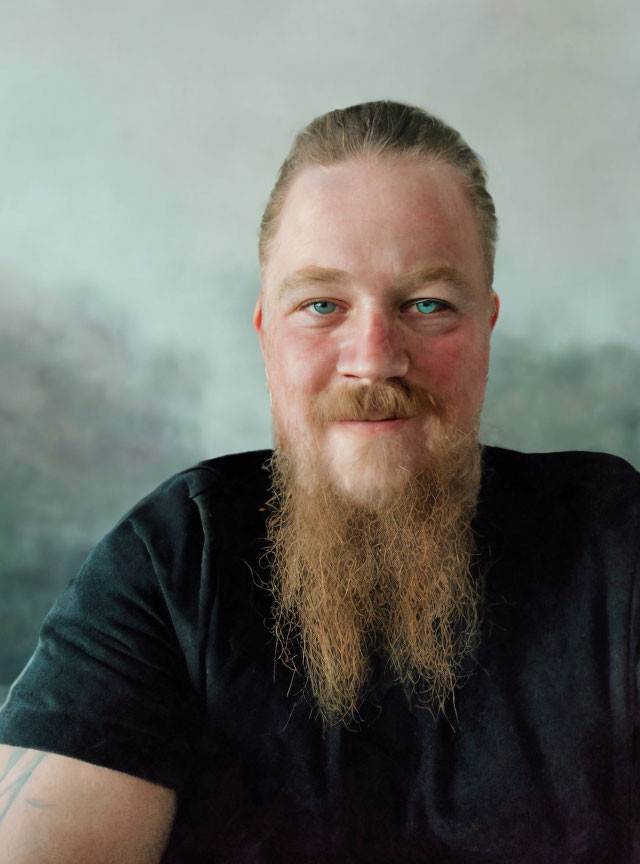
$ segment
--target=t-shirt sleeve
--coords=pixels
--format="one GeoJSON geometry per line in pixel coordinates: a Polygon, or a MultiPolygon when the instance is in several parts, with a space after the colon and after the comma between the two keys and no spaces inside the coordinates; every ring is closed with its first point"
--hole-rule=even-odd
{"type": "MultiPolygon", "coordinates": [[[[134,509],[97,545],[77,574],[56,601],[44,620],[35,652],[14,684],[0,713],[0,743],[57,753],[134,775],[179,791],[191,768],[193,731],[199,712],[174,624],[177,611],[170,606],[171,581],[184,536],[198,530],[172,503],[173,520],[151,495],[145,505],[134,509]]],[[[182,494],[179,510],[195,506],[188,496],[182,494]]]]}

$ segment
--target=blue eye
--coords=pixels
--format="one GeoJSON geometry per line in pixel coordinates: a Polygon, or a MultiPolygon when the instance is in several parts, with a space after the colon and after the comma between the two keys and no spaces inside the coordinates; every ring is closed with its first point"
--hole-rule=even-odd
{"type": "Polygon", "coordinates": [[[421,313],[425,314],[429,314],[435,311],[443,305],[439,301],[431,300],[422,300],[416,302],[415,305],[421,313]]]}
{"type": "Polygon", "coordinates": [[[316,301],[311,304],[314,310],[318,313],[323,315],[332,313],[337,308],[336,304],[329,301],[316,301]]]}

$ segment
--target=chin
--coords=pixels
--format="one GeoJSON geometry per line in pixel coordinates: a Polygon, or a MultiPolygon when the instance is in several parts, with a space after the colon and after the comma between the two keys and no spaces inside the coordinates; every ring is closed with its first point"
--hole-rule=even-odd
{"type": "Polygon", "coordinates": [[[409,475],[406,470],[395,472],[389,472],[385,477],[376,472],[361,473],[356,476],[343,475],[334,481],[336,485],[345,497],[355,504],[375,510],[382,505],[386,504],[405,488],[409,475]]]}
{"type": "Polygon", "coordinates": [[[329,474],[334,485],[347,497],[357,503],[373,506],[377,503],[383,503],[406,486],[407,482],[420,469],[398,441],[372,440],[358,447],[349,447],[344,444],[332,450],[328,458],[329,474]]]}

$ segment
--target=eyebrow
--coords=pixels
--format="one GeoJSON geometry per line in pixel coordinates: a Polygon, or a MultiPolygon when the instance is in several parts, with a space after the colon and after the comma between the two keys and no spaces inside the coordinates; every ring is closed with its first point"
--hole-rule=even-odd
{"type": "MultiPolygon", "coordinates": [[[[427,265],[413,268],[399,278],[394,287],[398,290],[418,290],[428,285],[440,282],[447,282],[462,292],[471,294],[472,288],[468,280],[459,271],[452,267],[444,266],[435,267],[427,265]]],[[[279,299],[285,294],[298,288],[308,286],[330,287],[335,286],[344,287],[351,283],[351,279],[346,271],[333,268],[326,268],[312,265],[300,269],[285,277],[279,285],[277,295],[279,299]]]]}
{"type": "Polygon", "coordinates": [[[332,268],[327,268],[311,265],[298,270],[284,278],[281,282],[278,288],[278,298],[280,298],[285,294],[298,288],[311,285],[326,286],[347,285],[350,281],[346,271],[332,268]]]}

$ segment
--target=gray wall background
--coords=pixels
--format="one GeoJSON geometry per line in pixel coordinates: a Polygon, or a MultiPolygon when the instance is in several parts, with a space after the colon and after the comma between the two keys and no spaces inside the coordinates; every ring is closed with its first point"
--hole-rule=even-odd
{"type": "Polygon", "coordinates": [[[270,445],[270,421],[260,355],[250,319],[259,284],[256,250],[258,221],[280,164],[297,129],[330,108],[389,97],[426,107],[458,128],[485,160],[501,224],[495,286],[502,299],[485,412],[484,440],[526,450],[602,448],[640,465],[639,207],[640,12],[633,0],[605,4],[588,0],[379,0],[328,0],[314,5],[286,0],[188,0],[0,0],[0,504],[0,685],[12,682],[33,650],[43,616],[93,544],[133,503],[171,473],[201,458],[270,445]]]}

